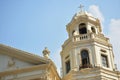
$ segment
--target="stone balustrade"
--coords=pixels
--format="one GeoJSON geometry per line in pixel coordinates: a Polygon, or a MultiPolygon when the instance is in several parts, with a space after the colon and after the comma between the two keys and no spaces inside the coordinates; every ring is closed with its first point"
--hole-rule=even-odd
{"type": "Polygon", "coordinates": [[[88,64],[90,63],[86,64],[82,65],[83,64],[79,65],[79,70],[86,68],[93,68],[92,64],[88,64]]]}
{"type": "Polygon", "coordinates": [[[109,38],[106,38],[103,34],[99,34],[90,33],[86,34],[82,34],[70,37],[71,38],[67,39],[62,47],[65,48],[63,47],[71,42],[77,42],[91,40],[95,40],[101,42],[106,42],[104,43],[108,42],[109,44],[109,38]]]}
{"type": "Polygon", "coordinates": [[[83,35],[78,35],[73,37],[73,42],[84,40],[86,40],[90,39],[90,35],[88,34],[81,34],[83,35]]]}
{"type": "Polygon", "coordinates": [[[76,42],[86,40],[94,39],[102,41],[106,41],[105,42],[107,41],[107,43],[109,39],[105,37],[103,36],[105,35],[99,34],[99,35],[92,33],[88,33],[90,34],[84,34],[73,36],[73,42],[76,42]]]}

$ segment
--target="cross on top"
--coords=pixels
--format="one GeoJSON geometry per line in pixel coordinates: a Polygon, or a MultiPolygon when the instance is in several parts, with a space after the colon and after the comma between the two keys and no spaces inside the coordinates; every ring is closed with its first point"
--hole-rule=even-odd
{"type": "Polygon", "coordinates": [[[83,10],[83,8],[84,6],[80,4],[80,6],[79,6],[81,13],[83,10]]]}

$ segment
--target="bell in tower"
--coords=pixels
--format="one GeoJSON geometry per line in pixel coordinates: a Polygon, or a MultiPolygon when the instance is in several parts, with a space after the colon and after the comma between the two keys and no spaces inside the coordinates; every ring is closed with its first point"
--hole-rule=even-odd
{"type": "Polygon", "coordinates": [[[102,30],[99,19],[94,17],[89,13],[81,9],[81,11],[75,14],[70,22],[66,27],[67,33],[68,31],[68,36],[69,36],[67,40],[66,40],[62,46],[62,50],[60,54],[61,56],[62,66],[62,70],[63,80],[69,80],[67,79],[74,80],[118,80],[118,74],[115,72],[117,72],[115,68],[114,61],[114,56],[112,46],[110,42],[109,43],[109,38],[105,37],[103,33],[102,34],[102,30]]]}

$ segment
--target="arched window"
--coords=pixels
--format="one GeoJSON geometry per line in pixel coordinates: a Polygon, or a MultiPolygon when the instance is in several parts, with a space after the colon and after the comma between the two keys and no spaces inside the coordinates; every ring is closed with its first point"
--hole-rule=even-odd
{"type": "Polygon", "coordinates": [[[70,70],[71,69],[70,64],[70,60],[69,60],[65,62],[66,68],[66,72],[67,74],[70,70]]]}
{"type": "Polygon", "coordinates": [[[81,54],[82,66],[80,67],[84,68],[88,68],[90,66],[89,55],[87,50],[83,50],[82,49],[81,54]]]}
{"type": "Polygon", "coordinates": [[[95,28],[93,27],[91,27],[92,32],[95,33],[96,33],[95,28]]]}
{"type": "Polygon", "coordinates": [[[79,34],[86,34],[87,33],[86,24],[85,23],[81,23],[79,26],[79,34]]]}

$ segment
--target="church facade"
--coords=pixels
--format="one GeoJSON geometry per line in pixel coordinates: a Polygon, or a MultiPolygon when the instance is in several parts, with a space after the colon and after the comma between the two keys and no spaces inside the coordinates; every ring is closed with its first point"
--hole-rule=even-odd
{"type": "Polygon", "coordinates": [[[54,64],[48,57],[49,55],[49,51],[46,47],[44,51],[43,49],[43,53],[44,57],[41,57],[37,55],[34,55],[34,54],[23,51],[13,48],[12,47],[1,44],[0,45],[0,80],[60,80],[60,78],[57,72],[56,66],[54,64]]]}
{"type": "Polygon", "coordinates": [[[60,53],[61,57],[62,69],[61,74],[63,75],[60,77],[55,66],[53,61],[49,58],[50,51],[46,48],[43,51],[43,57],[27,52],[13,48],[12,47],[1,44],[0,45],[0,80],[120,80],[120,73],[116,68],[114,61],[114,56],[113,52],[112,45],[109,41],[109,38],[105,37],[103,33],[102,32],[102,28],[99,19],[98,19],[94,17],[89,13],[85,11],[80,11],[74,15],[71,21],[66,27],[67,32],[69,37],[68,38],[64,43],[62,46],[62,50],[60,53]]]}

